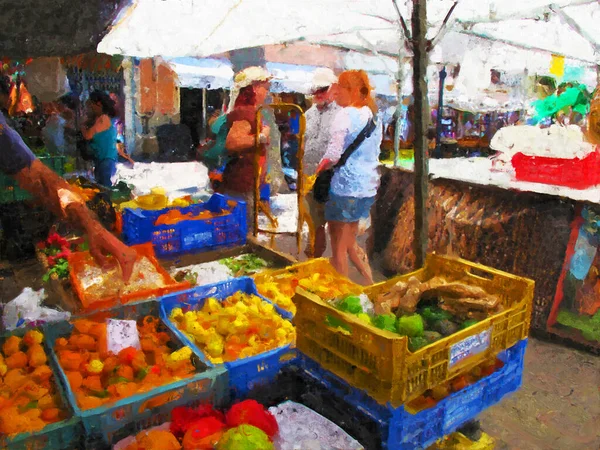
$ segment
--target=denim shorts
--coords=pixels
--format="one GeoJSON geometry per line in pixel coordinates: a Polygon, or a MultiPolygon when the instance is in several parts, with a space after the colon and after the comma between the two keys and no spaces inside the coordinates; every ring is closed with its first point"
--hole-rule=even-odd
{"type": "Polygon", "coordinates": [[[328,222],[331,221],[344,222],[349,223],[358,222],[369,217],[371,208],[375,202],[375,197],[360,198],[354,197],[343,197],[330,194],[330,197],[325,206],[325,218],[328,222]]]}

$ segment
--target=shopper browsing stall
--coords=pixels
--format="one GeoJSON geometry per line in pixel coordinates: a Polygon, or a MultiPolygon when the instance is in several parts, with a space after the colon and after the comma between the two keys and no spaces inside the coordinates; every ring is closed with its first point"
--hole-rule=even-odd
{"type": "Polygon", "coordinates": [[[0,77],[0,135],[0,171],[15,178],[20,187],[28,191],[39,199],[53,212],[58,215],[69,219],[87,233],[90,246],[90,252],[99,263],[106,262],[106,254],[112,254],[119,262],[125,279],[129,280],[136,257],[136,253],[121,242],[97,222],[85,205],[84,201],[78,195],[71,191],[70,185],[37,159],[23,141],[19,134],[7,124],[5,113],[8,103],[10,88],[10,81],[5,77],[0,77]]]}
{"type": "Polygon", "coordinates": [[[90,118],[90,123],[82,126],[81,131],[84,137],[87,141],[93,153],[94,163],[94,175],[97,182],[102,186],[111,187],[112,183],[111,178],[116,174],[116,163],[118,158],[117,141],[117,131],[112,120],[116,115],[115,102],[106,94],[99,91],[95,91],[90,94],[89,100],[86,105],[88,114],[90,118]]]}
{"type": "MultiPolygon", "coordinates": [[[[303,161],[303,172],[306,178],[313,177],[319,164],[325,153],[330,140],[332,125],[339,108],[334,99],[334,90],[337,78],[331,69],[320,69],[315,72],[312,86],[313,104],[306,113],[306,134],[305,149],[303,161]]],[[[306,251],[307,256],[320,258],[324,253],[327,245],[326,236],[325,205],[316,201],[310,191],[305,197],[306,210],[310,216],[307,220],[311,235],[309,247],[306,251]]]]}
{"type": "MultiPolygon", "coordinates": [[[[227,114],[228,133],[225,144],[228,160],[222,176],[222,182],[219,188],[220,192],[242,199],[247,202],[248,222],[250,224],[254,216],[254,164],[255,150],[256,116],[258,110],[266,101],[269,91],[269,84],[270,76],[267,71],[259,67],[249,67],[236,75],[234,89],[231,100],[231,106],[227,114]]],[[[266,181],[267,169],[267,146],[269,142],[270,128],[263,123],[260,133],[260,146],[259,165],[261,169],[261,185],[266,181]]]]}
{"type": "MultiPolygon", "coordinates": [[[[363,71],[346,71],[340,75],[336,93],[336,101],[341,108],[335,118],[331,133],[331,139],[326,152],[317,170],[317,176],[329,169],[333,169],[328,198],[325,204],[325,217],[328,224],[333,250],[332,264],[343,275],[348,275],[348,257],[352,261],[368,284],[374,283],[366,254],[357,243],[360,219],[368,219],[379,186],[380,176],[378,171],[380,147],[382,139],[382,125],[376,122],[377,107],[371,93],[372,91],[367,74],[363,71]]],[[[320,182],[317,178],[317,189],[320,182]]]]}

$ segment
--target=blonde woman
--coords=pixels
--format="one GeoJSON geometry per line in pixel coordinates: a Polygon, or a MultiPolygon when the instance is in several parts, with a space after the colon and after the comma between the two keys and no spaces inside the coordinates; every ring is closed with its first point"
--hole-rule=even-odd
{"type": "MultiPolygon", "coordinates": [[[[332,263],[338,272],[343,275],[348,276],[348,258],[354,264],[364,278],[367,284],[373,284],[372,272],[366,255],[357,242],[359,231],[359,222],[368,218],[375,199],[380,180],[379,168],[379,156],[383,133],[381,123],[377,123],[374,131],[364,139],[343,165],[335,170],[331,183],[329,199],[325,205],[325,218],[328,224],[332,247],[332,263]]],[[[347,71],[340,74],[335,94],[336,102],[341,108],[333,122],[330,141],[325,154],[317,170],[317,174],[324,170],[331,168],[340,160],[345,151],[367,127],[370,120],[376,120],[377,110],[368,76],[364,71],[347,71]]]]}

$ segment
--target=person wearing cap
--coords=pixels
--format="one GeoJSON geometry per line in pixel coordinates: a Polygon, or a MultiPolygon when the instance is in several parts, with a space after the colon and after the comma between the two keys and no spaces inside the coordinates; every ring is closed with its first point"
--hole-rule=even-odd
{"type": "Polygon", "coordinates": [[[87,233],[90,251],[98,263],[102,265],[107,262],[106,255],[111,254],[116,258],[122,269],[124,279],[129,281],[137,255],[135,251],[124,244],[101,225],[87,208],[83,199],[76,193],[72,191],[68,183],[37,159],[18,133],[7,123],[6,112],[9,100],[10,82],[8,78],[0,75],[0,171],[14,178],[22,189],[26,190],[42,201],[47,208],[57,215],[68,219],[87,233]]]}
{"type": "MultiPolygon", "coordinates": [[[[258,67],[251,67],[243,70],[235,76],[231,99],[227,114],[228,133],[225,144],[228,153],[229,159],[222,176],[222,181],[218,189],[220,193],[244,200],[247,204],[248,224],[252,223],[254,215],[254,168],[256,124],[256,115],[258,108],[264,104],[268,96],[271,76],[265,69],[258,67]]],[[[267,147],[271,130],[264,122],[261,127],[259,140],[260,144],[259,166],[261,167],[261,184],[265,184],[267,173],[267,147]]]]}
{"type": "MultiPolygon", "coordinates": [[[[303,162],[303,172],[305,177],[309,178],[314,176],[317,168],[325,153],[331,137],[332,124],[339,108],[334,100],[333,93],[337,79],[333,71],[324,67],[315,71],[312,84],[313,105],[307,111],[305,115],[306,121],[305,148],[303,162]]],[[[315,201],[311,192],[307,192],[305,197],[305,208],[309,213],[310,217],[304,220],[309,224],[310,234],[309,245],[305,252],[307,256],[319,258],[325,253],[327,243],[326,236],[325,205],[315,201]]]]}

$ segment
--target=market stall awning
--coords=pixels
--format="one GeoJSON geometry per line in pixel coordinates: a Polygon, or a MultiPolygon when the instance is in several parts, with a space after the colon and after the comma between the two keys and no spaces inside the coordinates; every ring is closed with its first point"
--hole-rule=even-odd
{"type": "MultiPolygon", "coordinates": [[[[380,50],[397,54],[400,48],[399,18],[393,2],[389,0],[302,0],[280,0],[270,3],[263,0],[223,0],[216,2],[193,0],[136,0],[134,4],[98,46],[100,52],[142,57],[161,56],[171,57],[186,56],[208,56],[236,49],[255,47],[320,36],[343,46],[371,50],[373,43],[380,50]]],[[[597,3],[584,0],[531,0],[527,2],[510,2],[503,0],[460,0],[451,16],[450,27],[467,27],[485,21],[501,26],[501,22],[522,19],[544,20],[552,14],[561,14],[559,21],[561,31],[565,26],[573,28],[572,23],[562,15],[563,10],[578,20],[574,12],[583,7],[588,8],[580,17],[590,42],[569,46],[560,39],[547,34],[551,32],[560,37],[565,33],[549,28],[531,30],[531,34],[511,36],[500,30],[504,37],[535,48],[544,43],[548,51],[593,61],[597,60],[596,45],[600,43],[600,33],[592,20],[584,18],[600,8],[597,3]]],[[[434,38],[455,0],[428,1],[429,38],[434,38]]],[[[397,0],[398,7],[405,20],[409,19],[413,0],[397,0]]]]}
{"type": "Polygon", "coordinates": [[[36,0],[18,1],[2,0],[0,4],[0,56],[15,59],[46,56],[67,56],[93,52],[108,28],[114,21],[123,7],[131,3],[131,0],[36,0]]]}
{"type": "Polygon", "coordinates": [[[188,57],[186,58],[174,58],[167,61],[178,77],[180,87],[186,88],[207,89],[230,89],[233,84],[233,73],[232,64],[226,59],[196,58],[188,57]]]}
{"type": "Polygon", "coordinates": [[[294,93],[309,94],[311,90],[314,73],[318,66],[299,65],[267,62],[266,67],[273,77],[271,81],[271,92],[278,93],[294,93]]]}

